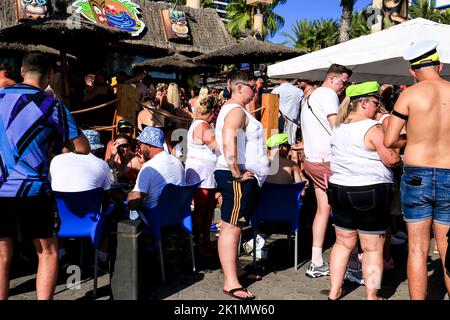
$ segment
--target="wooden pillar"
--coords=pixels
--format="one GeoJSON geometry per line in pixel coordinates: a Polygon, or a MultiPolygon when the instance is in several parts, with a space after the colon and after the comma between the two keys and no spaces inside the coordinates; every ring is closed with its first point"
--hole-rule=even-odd
{"type": "Polygon", "coordinates": [[[117,98],[118,100],[116,110],[116,114],[115,119],[113,125],[114,125],[121,119],[125,118],[129,120],[132,125],[137,126],[136,111],[136,86],[132,84],[117,84],[117,98]]]}
{"type": "Polygon", "coordinates": [[[279,106],[279,96],[276,94],[262,94],[262,107],[265,107],[262,111],[262,115],[261,122],[265,130],[265,140],[267,141],[268,138],[274,134],[278,133],[278,128],[279,106]]]}

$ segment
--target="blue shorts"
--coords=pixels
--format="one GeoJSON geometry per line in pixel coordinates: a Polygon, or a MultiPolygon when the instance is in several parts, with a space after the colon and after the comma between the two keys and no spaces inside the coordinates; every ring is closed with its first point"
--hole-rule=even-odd
{"type": "Polygon", "coordinates": [[[237,182],[233,180],[231,171],[225,170],[216,170],[214,173],[217,184],[217,187],[222,196],[221,219],[226,222],[233,225],[238,226],[248,221],[255,208],[259,189],[259,187],[256,179],[251,179],[244,182],[237,182]]]}
{"type": "Polygon", "coordinates": [[[419,167],[409,167],[405,166],[403,175],[401,179],[401,198],[405,222],[417,222],[426,220],[432,218],[437,223],[446,225],[450,225],[450,169],[431,168],[419,167]]]}

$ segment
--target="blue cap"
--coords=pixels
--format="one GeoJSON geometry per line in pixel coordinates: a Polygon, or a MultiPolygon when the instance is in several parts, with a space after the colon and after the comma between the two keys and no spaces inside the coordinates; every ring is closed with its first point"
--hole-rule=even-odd
{"type": "Polygon", "coordinates": [[[164,134],[162,130],[158,128],[149,126],[146,126],[139,136],[136,139],[143,143],[154,146],[154,147],[163,148],[164,140],[164,134]]]}
{"type": "Polygon", "coordinates": [[[94,150],[99,149],[104,147],[104,144],[101,144],[100,137],[100,133],[96,131],[92,130],[83,130],[83,134],[85,135],[89,142],[91,150],[94,150]]]}

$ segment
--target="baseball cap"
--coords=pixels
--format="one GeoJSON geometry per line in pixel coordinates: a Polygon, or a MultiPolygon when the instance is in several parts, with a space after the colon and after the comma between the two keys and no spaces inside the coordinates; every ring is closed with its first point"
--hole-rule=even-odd
{"type": "Polygon", "coordinates": [[[267,144],[268,148],[274,148],[284,144],[289,144],[288,142],[288,138],[287,134],[283,133],[279,133],[279,134],[272,135],[269,139],[268,137],[267,144]]]}
{"type": "Polygon", "coordinates": [[[354,100],[356,100],[364,97],[373,96],[378,98],[382,98],[379,94],[380,86],[377,81],[369,81],[363,83],[351,85],[346,89],[346,96],[351,98],[349,99],[354,100]]]}

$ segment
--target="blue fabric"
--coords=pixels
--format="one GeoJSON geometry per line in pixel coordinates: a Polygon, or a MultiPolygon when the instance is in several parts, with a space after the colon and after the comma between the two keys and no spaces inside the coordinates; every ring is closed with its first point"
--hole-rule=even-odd
{"type": "Polygon", "coordinates": [[[163,148],[164,140],[164,134],[162,130],[158,128],[149,126],[146,126],[141,133],[137,138],[137,140],[141,141],[143,143],[154,146],[155,147],[163,148]]]}
{"type": "Polygon", "coordinates": [[[288,221],[294,232],[298,230],[299,219],[302,205],[301,196],[302,191],[305,187],[306,181],[292,184],[278,184],[264,183],[261,188],[257,204],[252,219],[252,225],[258,227],[261,221],[288,221]]]}
{"type": "Polygon", "coordinates": [[[35,196],[42,192],[50,192],[50,185],[47,178],[49,165],[48,152],[53,142],[64,143],[79,136],[81,132],[77,127],[74,119],[66,107],[60,102],[49,96],[43,91],[33,86],[22,84],[17,84],[0,90],[0,197],[26,197],[35,196]]]}
{"type": "Polygon", "coordinates": [[[94,130],[83,130],[83,134],[85,135],[89,142],[91,150],[94,150],[99,149],[104,147],[104,144],[101,143],[100,138],[100,133],[94,130]]]}
{"type": "Polygon", "coordinates": [[[408,222],[413,222],[422,221],[431,218],[438,223],[446,225],[450,225],[450,169],[411,167],[405,166],[401,181],[401,195],[402,207],[404,215],[404,220],[408,222]]]}
{"type": "Polygon", "coordinates": [[[161,228],[166,226],[177,225],[177,224],[181,225],[185,232],[192,233],[192,218],[190,208],[193,196],[202,182],[203,181],[190,185],[182,186],[178,186],[171,184],[167,184],[164,188],[158,200],[158,203],[156,207],[142,211],[138,211],[145,224],[149,226],[148,230],[157,240],[161,239],[161,228]]]}

